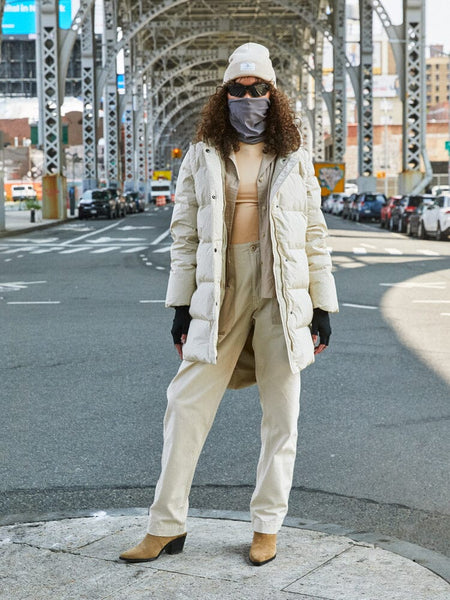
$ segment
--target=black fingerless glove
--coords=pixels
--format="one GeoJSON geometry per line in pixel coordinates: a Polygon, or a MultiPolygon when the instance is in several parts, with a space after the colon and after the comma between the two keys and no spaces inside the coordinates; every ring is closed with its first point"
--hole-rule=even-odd
{"type": "Polygon", "coordinates": [[[181,337],[183,334],[187,335],[191,319],[189,312],[189,306],[182,306],[178,307],[175,307],[175,314],[172,327],[171,332],[173,339],[174,344],[181,344],[181,337]]]}
{"type": "Polygon", "coordinates": [[[320,334],[319,343],[328,346],[330,337],[332,332],[330,324],[329,313],[326,311],[319,308],[313,308],[313,317],[311,325],[311,334],[314,335],[320,334]]]}

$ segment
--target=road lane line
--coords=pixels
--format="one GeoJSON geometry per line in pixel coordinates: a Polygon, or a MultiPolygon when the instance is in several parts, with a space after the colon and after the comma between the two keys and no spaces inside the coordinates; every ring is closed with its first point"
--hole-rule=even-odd
{"type": "Polygon", "coordinates": [[[165,300],[140,300],[139,302],[144,304],[149,303],[165,303],[165,300]]]}
{"type": "Polygon", "coordinates": [[[359,244],[363,247],[371,249],[376,249],[376,246],[369,244],[363,243],[359,244]]]}
{"type": "Polygon", "coordinates": [[[385,248],[385,251],[389,253],[391,255],[401,255],[404,253],[399,250],[395,248],[385,248]]]}
{"type": "Polygon", "coordinates": [[[61,245],[66,246],[64,245],[69,245],[75,242],[86,238],[93,235],[96,235],[117,226],[123,222],[123,218],[122,220],[116,222],[99,230],[95,230],[91,232],[78,237],[67,241],[62,243],[61,245]]]}
{"type": "Polygon", "coordinates": [[[166,238],[169,234],[170,236],[170,229],[168,229],[159,236],[152,242],[151,241],[151,245],[156,245],[166,238]]]}
{"type": "Polygon", "coordinates": [[[379,283],[380,286],[389,287],[415,288],[430,289],[445,289],[447,283],[443,282],[417,283],[411,282],[400,282],[398,283],[379,283]]]}
{"type": "Polygon", "coordinates": [[[121,247],[113,246],[111,247],[107,247],[94,250],[91,251],[90,254],[100,253],[104,253],[116,250],[117,250],[121,247]]]}
{"type": "Polygon", "coordinates": [[[425,250],[420,249],[416,251],[418,252],[416,253],[421,254],[429,256],[439,256],[441,255],[437,252],[432,250],[423,249],[425,250]]]}
{"type": "Polygon", "coordinates": [[[30,254],[41,254],[53,252],[59,249],[60,248],[54,247],[52,248],[46,248],[30,251],[30,254]]]}
{"type": "Polygon", "coordinates": [[[342,306],[358,308],[373,310],[375,310],[379,308],[376,306],[364,305],[348,303],[342,303],[342,306]]]}
{"type": "Polygon", "coordinates": [[[354,247],[352,250],[354,254],[363,255],[367,254],[367,252],[366,248],[360,247],[354,247]]]}
{"type": "Polygon", "coordinates": [[[82,246],[80,247],[73,248],[66,250],[60,251],[59,254],[70,254],[79,252],[92,248],[89,246],[82,246]]]}
{"type": "Polygon", "coordinates": [[[166,253],[170,251],[171,249],[171,245],[154,250],[153,253],[166,253]]]}
{"type": "Polygon", "coordinates": [[[58,301],[8,301],[7,304],[14,305],[44,305],[55,304],[59,304],[62,302],[58,301]]]}
{"type": "Polygon", "coordinates": [[[146,249],[148,247],[139,246],[141,247],[136,247],[120,251],[122,252],[120,253],[131,253],[141,251],[146,249]]]}
{"type": "Polygon", "coordinates": [[[11,254],[23,251],[25,251],[29,250],[33,248],[33,246],[28,246],[24,247],[21,247],[13,249],[7,250],[0,253],[4,254],[11,254]]]}

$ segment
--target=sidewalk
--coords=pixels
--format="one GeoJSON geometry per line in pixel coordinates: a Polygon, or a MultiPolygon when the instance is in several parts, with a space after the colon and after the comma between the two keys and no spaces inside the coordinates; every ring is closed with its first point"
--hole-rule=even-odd
{"type": "MultiPolygon", "coordinates": [[[[52,226],[52,225],[64,222],[64,220],[54,219],[42,219],[41,211],[36,211],[35,216],[35,222],[31,224],[31,219],[30,210],[15,210],[5,209],[5,231],[0,231],[0,238],[18,234],[33,230],[44,229],[52,226]]],[[[77,218],[77,210],[75,210],[75,215],[71,216],[69,210],[67,210],[67,219],[72,219],[77,218]]]]}
{"type": "MultiPolygon", "coordinates": [[[[188,525],[188,535],[183,554],[174,555],[162,554],[158,560],[148,563],[126,564],[118,560],[119,553],[140,541],[145,534],[147,510],[130,509],[122,511],[99,512],[86,517],[18,524],[0,527],[1,580],[0,599],[67,600],[89,599],[94,600],[228,600],[277,600],[282,599],[315,600],[450,600],[450,584],[430,570],[405,557],[363,540],[369,534],[349,537],[334,533],[324,533],[326,529],[338,531],[339,527],[289,519],[279,534],[277,559],[261,567],[253,567],[247,559],[252,533],[246,514],[191,510],[188,525]]],[[[394,545],[416,555],[415,559],[434,568],[448,569],[449,560],[440,555],[413,545],[383,538],[382,543],[394,545]]]]}

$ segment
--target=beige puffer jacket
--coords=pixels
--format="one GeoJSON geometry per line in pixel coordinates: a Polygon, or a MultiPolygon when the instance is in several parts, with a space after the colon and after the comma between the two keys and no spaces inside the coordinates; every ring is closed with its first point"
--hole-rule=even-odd
{"type": "MultiPolygon", "coordinates": [[[[171,228],[173,243],[171,251],[171,268],[166,299],[166,307],[189,305],[192,318],[183,354],[185,360],[216,364],[219,313],[224,291],[227,234],[224,219],[225,198],[224,191],[225,165],[215,149],[201,142],[191,146],[181,166],[178,179],[171,228]]],[[[291,369],[295,373],[314,361],[313,346],[309,327],[315,306],[330,312],[338,312],[338,305],[334,280],[331,271],[331,261],[326,242],[327,230],[321,209],[320,189],[311,162],[305,149],[301,148],[287,157],[277,159],[270,192],[270,224],[274,261],[274,279],[291,369]]],[[[236,377],[229,387],[240,387],[254,382],[253,373],[242,378],[236,377]]],[[[248,366],[249,360],[242,361],[248,366]]]]}

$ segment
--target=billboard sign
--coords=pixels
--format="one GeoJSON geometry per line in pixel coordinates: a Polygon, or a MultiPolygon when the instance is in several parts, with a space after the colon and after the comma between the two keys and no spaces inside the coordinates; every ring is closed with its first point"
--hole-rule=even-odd
{"type": "MultiPolygon", "coordinates": [[[[4,13],[2,23],[2,34],[5,36],[28,36],[36,34],[36,4],[35,0],[6,0],[4,8],[4,13]]],[[[71,0],[59,0],[59,26],[63,29],[70,29],[72,18],[71,11],[71,0]]]]}
{"type": "Polygon", "coordinates": [[[319,182],[322,197],[330,195],[332,193],[344,192],[345,184],[345,163],[340,163],[316,162],[314,164],[315,174],[319,182]]]}

